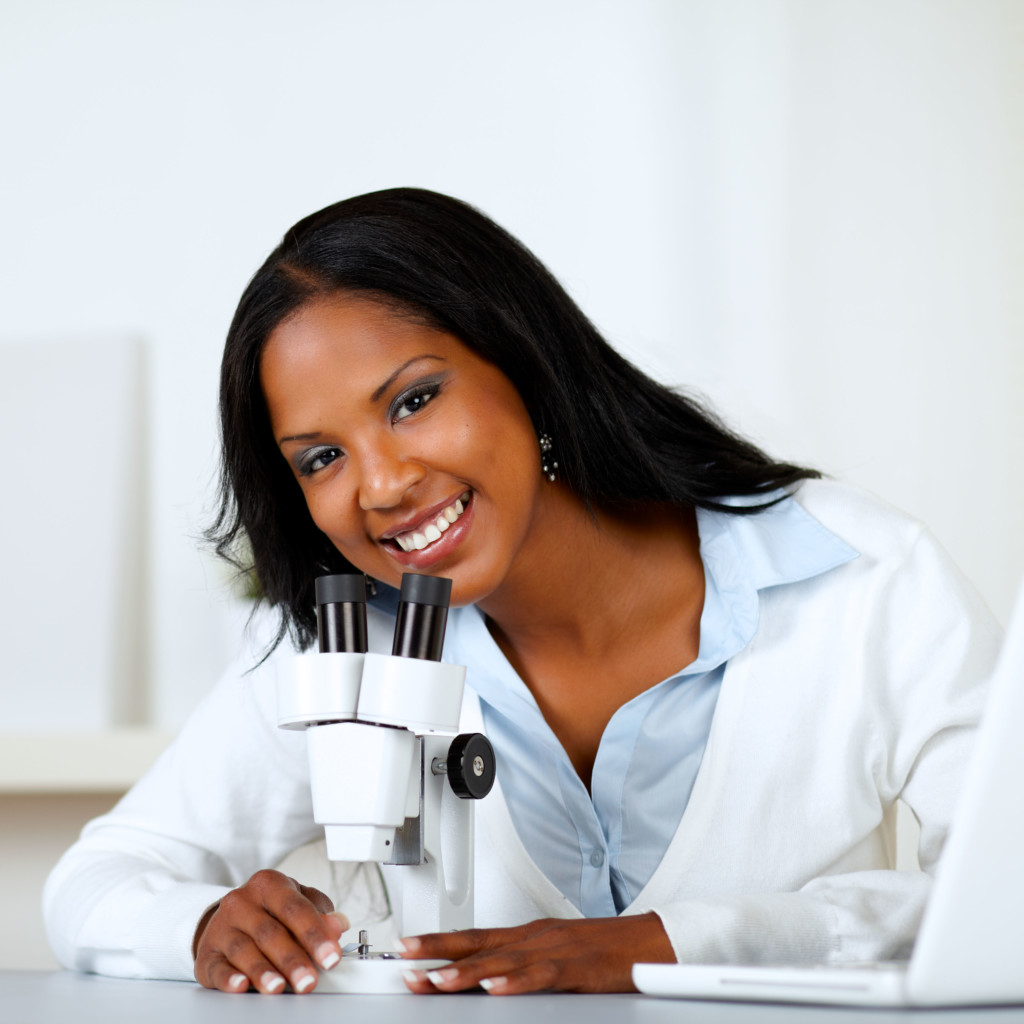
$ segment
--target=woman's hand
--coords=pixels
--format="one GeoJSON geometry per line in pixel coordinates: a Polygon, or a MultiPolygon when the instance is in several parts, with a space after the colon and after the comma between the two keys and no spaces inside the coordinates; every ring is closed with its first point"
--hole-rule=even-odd
{"type": "Polygon", "coordinates": [[[542,990],[560,990],[578,992],[635,992],[630,970],[635,962],[674,962],[675,955],[660,919],[654,912],[643,915],[587,920],[544,919],[514,928],[478,929],[401,939],[407,957],[452,959],[453,965],[428,972],[409,971],[406,984],[414,993],[453,992],[480,986],[495,995],[517,994],[542,990]]]}
{"type": "Polygon", "coordinates": [[[341,951],[338,940],[349,923],[342,915],[334,914],[333,903],[325,894],[273,870],[263,870],[206,911],[198,926],[193,943],[196,980],[203,986],[229,992],[247,991],[251,985],[264,994],[281,992],[289,982],[295,992],[310,992],[316,985],[319,969],[328,969],[340,961],[341,951]]]}

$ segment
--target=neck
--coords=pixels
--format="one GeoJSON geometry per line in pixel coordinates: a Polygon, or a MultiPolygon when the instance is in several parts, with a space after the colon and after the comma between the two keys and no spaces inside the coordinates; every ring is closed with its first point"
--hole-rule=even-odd
{"type": "Polygon", "coordinates": [[[656,630],[668,619],[689,618],[697,628],[703,603],[704,577],[694,511],[664,506],[647,506],[628,512],[588,511],[580,500],[564,487],[553,485],[528,541],[503,585],[479,604],[500,644],[517,652],[540,651],[556,645],[594,658],[656,630]]]}

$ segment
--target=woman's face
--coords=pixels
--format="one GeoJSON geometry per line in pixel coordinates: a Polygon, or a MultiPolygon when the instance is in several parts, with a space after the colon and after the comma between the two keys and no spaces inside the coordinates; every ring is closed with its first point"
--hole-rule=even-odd
{"type": "Polygon", "coordinates": [[[453,578],[453,604],[476,603],[492,593],[506,577],[532,526],[542,494],[537,437],[521,398],[505,375],[454,337],[400,316],[371,300],[340,295],[310,303],[272,333],[261,356],[260,375],[274,436],[302,489],[314,522],[355,567],[396,587],[405,571],[453,578]]]}

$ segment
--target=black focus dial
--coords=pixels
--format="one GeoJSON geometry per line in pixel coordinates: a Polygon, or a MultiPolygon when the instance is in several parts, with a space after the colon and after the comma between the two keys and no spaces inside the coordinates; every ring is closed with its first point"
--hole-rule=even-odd
{"type": "Polygon", "coordinates": [[[449,747],[446,770],[448,779],[453,791],[462,799],[481,799],[489,793],[494,783],[496,771],[496,761],[493,747],[485,736],[479,733],[469,733],[456,736],[449,747]]]}

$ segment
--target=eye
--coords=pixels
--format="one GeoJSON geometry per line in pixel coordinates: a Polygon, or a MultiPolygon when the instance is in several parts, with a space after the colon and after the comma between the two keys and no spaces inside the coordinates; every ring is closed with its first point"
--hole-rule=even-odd
{"type": "Polygon", "coordinates": [[[300,476],[309,476],[321,470],[344,454],[341,449],[334,447],[322,446],[303,453],[298,461],[297,470],[300,476]]]}
{"type": "Polygon", "coordinates": [[[392,408],[392,422],[401,420],[419,411],[439,393],[441,383],[435,382],[426,382],[416,386],[398,397],[392,408]]]}

